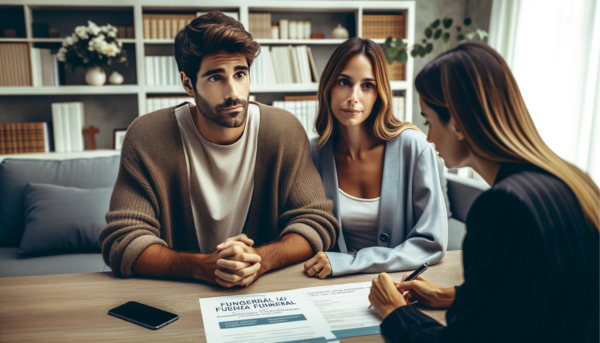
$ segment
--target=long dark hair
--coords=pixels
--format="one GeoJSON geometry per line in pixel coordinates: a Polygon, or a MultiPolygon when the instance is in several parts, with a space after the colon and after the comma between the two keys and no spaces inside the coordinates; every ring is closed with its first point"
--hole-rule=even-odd
{"type": "Polygon", "coordinates": [[[465,134],[467,145],[473,153],[481,158],[496,162],[530,163],[552,174],[567,184],[574,193],[588,222],[597,229],[599,228],[599,216],[600,192],[598,186],[582,170],[561,158],[546,145],[539,134],[528,111],[518,86],[507,64],[497,52],[485,44],[471,42],[462,44],[453,49],[442,54],[429,63],[416,77],[415,86],[423,101],[437,113],[441,121],[446,123],[453,117],[458,129],[465,134]]]}

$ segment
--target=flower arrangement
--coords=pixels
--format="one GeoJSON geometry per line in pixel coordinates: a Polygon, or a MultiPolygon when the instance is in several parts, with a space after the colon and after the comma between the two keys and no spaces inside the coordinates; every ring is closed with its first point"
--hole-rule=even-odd
{"type": "Polygon", "coordinates": [[[75,32],[70,36],[66,37],[62,44],[63,45],[59,50],[57,56],[58,60],[66,63],[67,67],[72,71],[78,67],[88,68],[97,67],[104,69],[114,63],[123,63],[127,64],[127,53],[122,47],[122,42],[116,38],[117,28],[108,24],[104,26],[98,26],[91,21],[88,21],[88,26],[79,26],[75,28],[75,32]]]}

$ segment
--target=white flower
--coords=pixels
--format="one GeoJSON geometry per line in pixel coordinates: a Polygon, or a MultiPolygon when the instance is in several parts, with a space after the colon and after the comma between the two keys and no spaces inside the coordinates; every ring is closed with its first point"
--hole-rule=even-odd
{"type": "Polygon", "coordinates": [[[100,33],[100,29],[96,24],[91,21],[88,21],[88,32],[91,33],[96,36],[100,33]]]}
{"type": "Polygon", "coordinates": [[[72,36],[67,36],[69,37],[66,37],[62,44],[64,48],[65,47],[70,46],[74,44],[75,42],[72,36]]]}
{"type": "Polygon", "coordinates": [[[87,31],[87,27],[83,26],[78,26],[75,28],[75,32],[79,38],[84,39],[88,39],[89,37],[87,31]]]}
{"type": "Polygon", "coordinates": [[[102,40],[101,41],[97,41],[94,45],[95,50],[99,53],[102,54],[106,54],[107,52],[108,45],[106,41],[102,40]]]}
{"type": "Polygon", "coordinates": [[[68,50],[64,47],[61,47],[58,51],[57,55],[57,59],[62,62],[65,62],[65,55],[67,51],[68,50]]]}
{"type": "Polygon", "coordinates": [[[74,33],[71,35],[73,42],[73,43],[77,43],[79,41],[79,37],[74,33]]]}
{"type": "Polygon", "coordinates": [[[113,43],[111,43],[107,45],[106,50],[106,55],[110,57],[115,57],[120,51],[119,47],[117,47],[117,45],[113,43]]]}

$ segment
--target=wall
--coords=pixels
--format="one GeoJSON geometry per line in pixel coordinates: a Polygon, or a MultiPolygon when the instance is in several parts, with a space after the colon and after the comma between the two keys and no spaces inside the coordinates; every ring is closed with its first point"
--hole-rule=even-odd
{"type": "MultiPolygon", "coordinates": [[[[462,17],[469,17],[483,30],[488,31],[492,4],[492,0],[419,0],[415,2],[416,4],[416,28],[415,40],[418,41],[425,37],[424,31],[435,19],[442,18],[449,14],[456,15],[462,17]]],[[[434,45],[434,50],[423,58],[419,57],[415,58],[414,69],[414,73],[415,77],[423,68],[428,63],[443,52],[442,43],[437,41],[434,45]]],[[[415,90],[413,98],[413,123],[426,134],[427,128],[423,125],[424,121],[420,114],[419,95],[415,90]]],[[[454,42],[452,46],[457,46],[454,42]]]]}

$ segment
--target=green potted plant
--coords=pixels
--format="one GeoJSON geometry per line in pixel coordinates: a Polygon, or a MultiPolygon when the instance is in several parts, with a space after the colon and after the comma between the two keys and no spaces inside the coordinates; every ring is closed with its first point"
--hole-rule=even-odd
{"type": "Polygon", "coordinates": [[[57,57],[59,61],[65,62],[66,66],[72,71],[78,67],[82,67],[87,69],[86,76],[86,82],[91,85],[102,86],[106,81],[106,68],[115,63],[123,63],[127,64],[127,53],[122,47],[122,42],[116,38],[117,28],[108,24],[104,26],[98,26],[94,23],[88,20],[88,26],[78,26],[72,35],[65,38],[58,52],[57,57]]]}
{"type": "MultiPolygon", "coordinates": [[[[481,29],[468,17],[463,19],[454,15],[447,15],[446,17],[434,20],[424,31],[425,37],[419,43],[415,43],[412,48],[410,53],[412,57],[423,57],[432,52],[435,42],[441,42],[444,51],[450,48],[453,38],[459,43],[474,39],[477,37],[481,40],[488,36],[487,32],[481,29]]],[[[390,65],[395,61],[405,64],[407,63],[409,46],[400,38],[396,39],[389,36],[381,46],[384,52],[387,61],[390,65]]]]}

